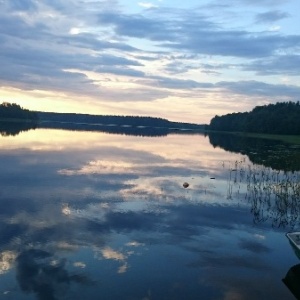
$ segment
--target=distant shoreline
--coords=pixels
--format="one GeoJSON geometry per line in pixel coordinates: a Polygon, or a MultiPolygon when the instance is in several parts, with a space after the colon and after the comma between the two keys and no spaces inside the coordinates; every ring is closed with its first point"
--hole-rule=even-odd
{"type": "Polygon", "coordinates": [[[107,126],[107,125],[128,127],[153,128],[181,129],[190,130],[199,130],[204,131],[207,125],[205,124],[184,123],[178,122],[173,122],[166,119],[153,117],[137,116],[128,116],[106,115],[93,115],[87,114],[65,113],[41,112],[34,112],[37,114],[39,123],[50,122],[58,122],[62,124],[88,125],[101,126],[107,126]]]}

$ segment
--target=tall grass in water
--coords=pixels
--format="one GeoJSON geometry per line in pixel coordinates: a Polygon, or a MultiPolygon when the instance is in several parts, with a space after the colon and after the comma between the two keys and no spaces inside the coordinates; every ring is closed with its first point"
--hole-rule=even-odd
{"type": "Polygon", "coordinates": [[[232,163],[228,169],[227,198],[230,199],[244,195],[244,199],[250,204],[253,221],[256,223],[269,221],[275,227],[289,227],[293,228],[300,225],[300,171],[289,171],[275,170],[271,168],[260,165],[254,165],[246,164],[243,160],[232,163]]]}

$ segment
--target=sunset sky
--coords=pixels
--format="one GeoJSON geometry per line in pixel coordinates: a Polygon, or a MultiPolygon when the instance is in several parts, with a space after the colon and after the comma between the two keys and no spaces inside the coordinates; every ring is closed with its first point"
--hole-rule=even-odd
{"type": "Polygon", "coordinates": [[[254,106],[283,101],[300,101],[300,0],[154,0],[150,1],[144,0],[0,0],[0,102],[13,102],[32,110],[97,114],[142,115],[166,118],[173,121],[207,123],[217,114],[251,110],[254,106]]]}

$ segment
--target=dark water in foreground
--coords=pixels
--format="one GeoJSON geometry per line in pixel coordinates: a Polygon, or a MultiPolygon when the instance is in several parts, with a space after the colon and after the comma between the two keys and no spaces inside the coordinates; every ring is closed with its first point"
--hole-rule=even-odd
{"type": "Polygon", "coordinates": [[[297,164],[300,149],[292,145],[288,146],[262,140],[233,141],[223,136],[211,136],[178,134],[156,137],[43,129],[37,129],[14,135],[0,136],[0,299],[212,299],[216,300],[279,299],[295,299],[292,293],[282,281],[291,267],[300,263],[284,233],[299,228],[300,221],[300,177],[297,164]],[[189,188],[183,188],[183,182],[189,182],[189,188]]]}

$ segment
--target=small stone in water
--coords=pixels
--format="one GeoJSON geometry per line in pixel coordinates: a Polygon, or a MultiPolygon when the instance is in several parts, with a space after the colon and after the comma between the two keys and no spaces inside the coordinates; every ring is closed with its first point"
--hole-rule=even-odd
{"type": "Polygon", "coordinates": [[[186,189],[189,185],[189,183],[185,182],[183,184],[184,189],[185,187],[186,189]]]}

